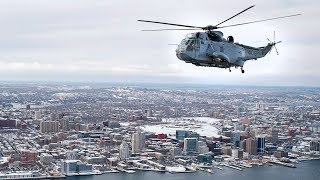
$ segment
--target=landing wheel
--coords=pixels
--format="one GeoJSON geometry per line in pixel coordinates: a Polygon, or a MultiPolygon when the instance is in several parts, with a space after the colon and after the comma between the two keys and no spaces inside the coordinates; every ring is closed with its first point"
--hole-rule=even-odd
{"type": "Polygon", "coordinates": [[[231,72],[231,69],[229,67],[229,72],[231,72]]]}
{"type": "Polygon", "coordinates": [[[243,74],[245,72],[242,68],[241,71],[243,74]]]}

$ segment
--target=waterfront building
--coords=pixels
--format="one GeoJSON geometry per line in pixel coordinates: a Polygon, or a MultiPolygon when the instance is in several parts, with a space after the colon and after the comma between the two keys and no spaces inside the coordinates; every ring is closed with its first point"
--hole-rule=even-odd
{"type": "Polygon", "coordinates": [[[311,140],[310,143],[310,151],[315,151],[319,152],[320,150],[320,139],[313,139],[315,140],[311,140]]]}
{"type": "Polygon", "coordinates": [[[284,151],[276,151],[274,154],[275,157],[278,158],[283,158],[283,157],[287,158],[288,156],[288,152],[284,151]]]}
{"type": "Polygon", "coordinates": [[[265,150],[265,136],[261,135],[256,137],[258,144],[257,145],[257,149],[258,153],[263,153],[265,150]]]}
{"type": "Polygon", "coordinates": [[[124,160],[130,157],[129,151],[129,147],[127,143],[124,141],[123,141],[120,146],[119,151],[119,156],[121,160],[124,160]]]}
{"type": "Polygon", "coordinates": [[[213,158],[212,157],[210,154],[199,154],[197,157],[197,161],[200,163],[210,164],[211,166],[213,158]]]}
{"type": "Polygon", "coordinates": [[[232,157],[234,158],[243,159],[243,150],[241,149],[232,149],[232,157]]]}
{"type": "Polygon", "coordinates": [[[186,153],[197,153],[198,151],[198,140],[195,138],[185,138],[184,141],[184,146],[183,151],[186,153]]]}
{"type": "Polygon", "coordinates": [[[250,139],[246,139],[246,152],[247,152],[251,155],[257,155],[257,153],[258,141],[256,139],[248,138],[250,139]]]}
{"type": "Polygon", "coordinates": [[[40,132],[43,133],[58,132],[59,130],[59,122],[55,121],[41,121],[40,124],[40,132]]]}
{"type": "Polygon", "coordinates": [[[38,172],[32,171],[18,171],[18,172],[0,173],[0,179],[13,179],[11,180],[18,179],[41,179],[46,177],[44,176],[38,172]]]}
{"type": "Polygon", "coordinates": [[[91,164],[87,164],[83,163],[79,160],[65,160],[61,162],[61,173],[67,175],[71,175],[77,173],[93,172],[92,171],[92,166],[91,164]]]}

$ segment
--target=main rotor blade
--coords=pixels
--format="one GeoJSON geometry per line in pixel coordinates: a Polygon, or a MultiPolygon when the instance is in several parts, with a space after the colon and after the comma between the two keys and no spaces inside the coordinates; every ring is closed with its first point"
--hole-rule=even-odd
{"type": "Polygon", "coordinates": [[[167,25],[178,26],[182,27],[195,28],[201,28],[202,30],[203,27],[194,26],[188,25],[178,24],[163,22],[154,21],[144,20],[139,20],[137,21],[151,23],[162,24],[167,25]]]}
{"type": "Polygon", "coordinates": [[[141,31],[165,31],[178,30],[201,30],[201,28],[195,28],[191,29],[157,29],[143,30],[141,31]]]}
{"type": "Polygon", "coordinates": [[[242,23],[230,25],[217,27],[218,28],[223,28],[237,26],[249,24],[261,22],[273,20],[285,18],[296,16],[303,15],[301,14],[296,14],[292,15],[284,16],[273,18],[267,19],[254,21],[242,23]]]}
{"type": "Polygon", "coordinates": [[[256,5],[253,5],[249,7],[244,10],[229,18],[221,22],[214,26],[222,25],[220,24],[222,24],[226,22],[227,21],[228,21],[233,18],[237,16],[250,9],[254,7],[256,5]]]}

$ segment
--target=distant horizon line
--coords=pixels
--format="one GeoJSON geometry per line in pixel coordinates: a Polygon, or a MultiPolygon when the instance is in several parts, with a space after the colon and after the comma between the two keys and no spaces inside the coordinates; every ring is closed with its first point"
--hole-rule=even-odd
{"type": "Polygon", "coordinates": [[[0,80],[0,84],[19,84],[24,83],[31,84],[35,84],[39,83],[41,85],[76,85],[80,86],[91,85],[106,85],[111,86],[109,85],[128,86],[135,86],[147,88],[146,86],[156,87],[160,87],[183,88],[183,87],[190,88],[201,88],[226,87],[253,87],[260,88],[258,87],[273,88],[320,88],[320,86],[298,85],[261,85],[239,84],[221,84],[199,83],[185,83],[181,82],[177,83],[169,82],[145,82],[133,81],[129,82],[119,81],[104,81],[72,80],[20,80],[0,80]]]}

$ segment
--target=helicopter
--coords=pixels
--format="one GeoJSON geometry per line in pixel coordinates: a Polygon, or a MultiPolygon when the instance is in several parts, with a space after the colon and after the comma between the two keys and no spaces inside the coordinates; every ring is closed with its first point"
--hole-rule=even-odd
{"type": "Polygon", "coordinates": [[[244,63],[248,60],[256,60],[263,57],[271,51],[274,47],[277,54],[279,54],[275,44],[281,43],[281,41],[275,42],[275,31],[273,34],[274,42],[267,38],[269,42],[266,46],[260,47],[254,47],[234,42],[234,36],[228,36],[225,40],[223,33],[217,29],[232,27],[273,20],[287,18],[302,15],[300,14],[295,14],[260,20],[258,20],[235,24],[222,26],[221,25],[237,16],[254,7],[256,5],[252,5],[227,19],[215,25],[199,26],[179,24],[164,22],[145,20],[137,20],[140,22],[160,24],[172,26],[183,27],[185,28],[167,29],[161,29],[141,30],[144,31],[159,31],[182,30],[203,30],[185,35],[186,36],[177,47],[176,52],[176,56],[181,60],[187,63],[191,63],[197,66],[213,67],[229,69],[231,73],[231,67],[240,68],[242,73],[246,72],[243,70],[244,63]]]}

